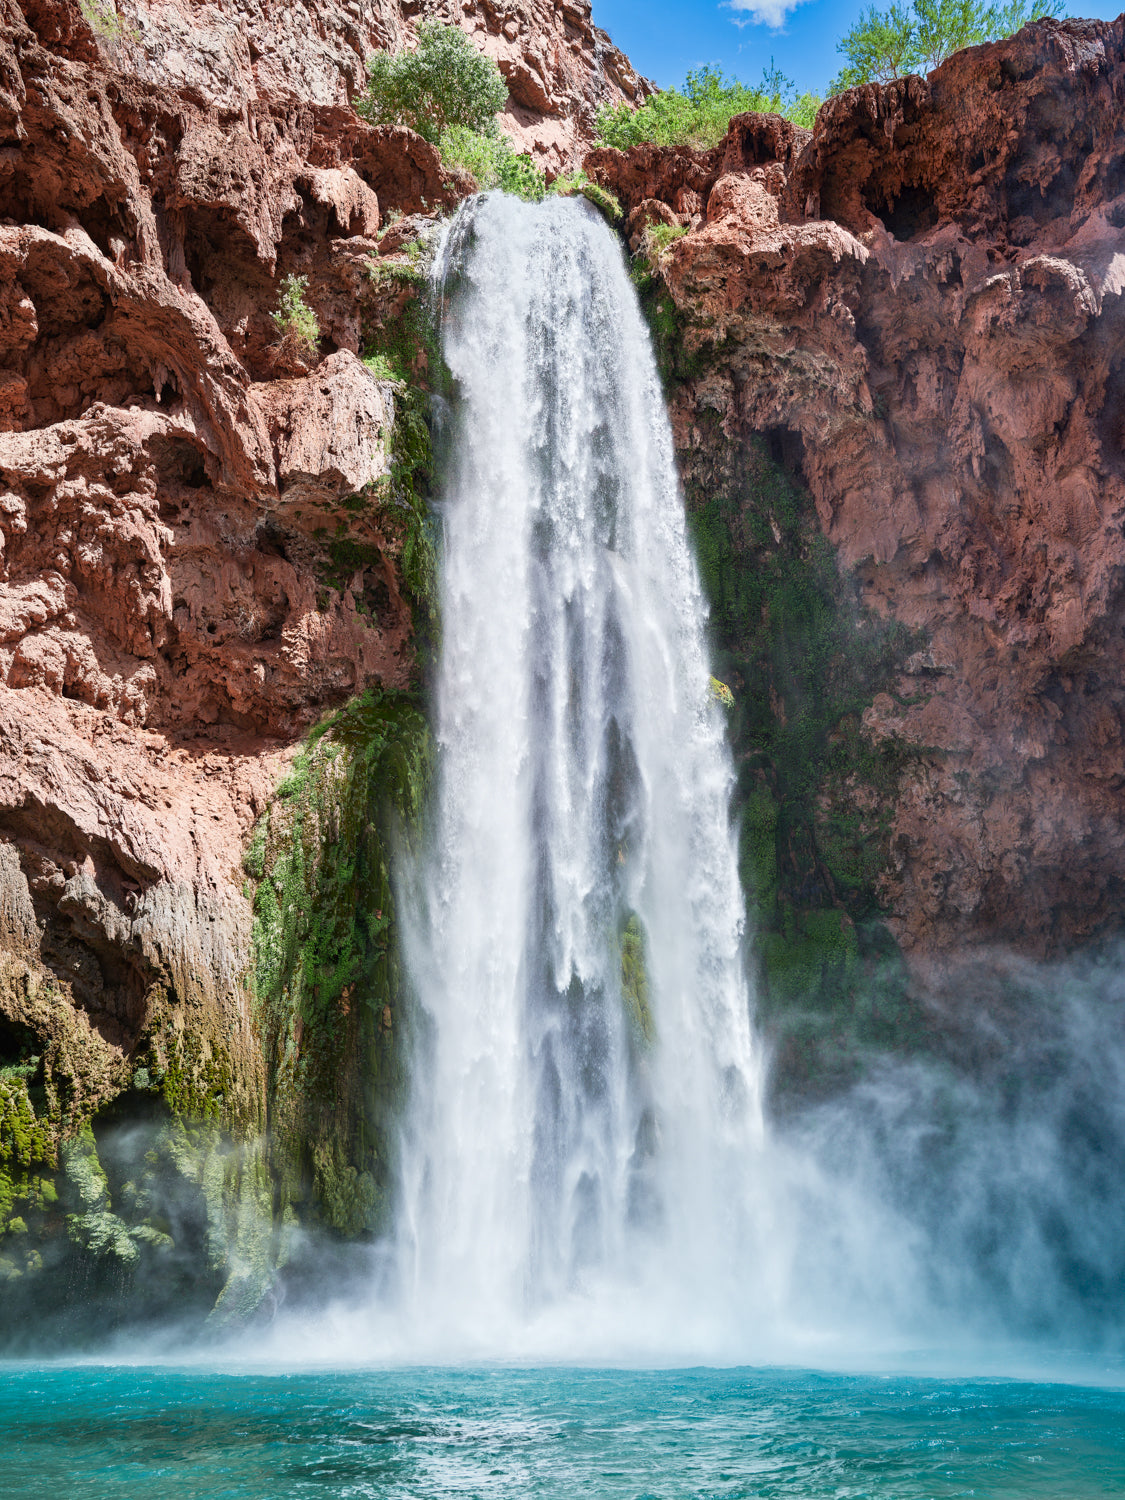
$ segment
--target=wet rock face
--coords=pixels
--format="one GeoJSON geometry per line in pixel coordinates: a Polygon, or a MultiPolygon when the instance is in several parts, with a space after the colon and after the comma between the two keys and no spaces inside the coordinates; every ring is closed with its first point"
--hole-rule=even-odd
{"type": "Polygon", "coordinates": [[[658,270],[694,366],[675,386],[672,410],[686,478],[755,433],[766,434],[802,474],[841,564],[856,571],[866,604],[919,636],[895,691],[877,695],[862,718],[870,741],[910,746],[914,759],[899,783],[881,896],[900,940],[919,964],[969,942],[1005,942],[1037,954],[1067,947],[1119,924],[1123,913],[1122,727],[1125,401],[1125,141],[1119,128],[1125,88],[1125,23],[1037,23],[1010,40],[960,54],[928,78],[857,90],[825,105],[811,139],[759,116],[733,122],[729,140],[710,154],[655,150],[592,153],[587,168],[634,212],[655,199],[691,230],[662,253],[658,270]]]}

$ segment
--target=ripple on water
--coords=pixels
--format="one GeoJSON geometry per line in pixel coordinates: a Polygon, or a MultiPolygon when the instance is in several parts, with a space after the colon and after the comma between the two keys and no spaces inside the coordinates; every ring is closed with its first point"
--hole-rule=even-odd
{"type": "Polygon", "coordinates": [[[279,1500],[316,1495],[351,1500],[523,1500],[891,1500],[1084,1500],[1125,1494],[1125,1391],[1007,1381],[912,1381],[780,1371],[406,1370],[244,1375],[200,1370],[6,1365],[0,1371],[0,1420],[5,1437],[4,1493],[8,1500],[55,1500],[74,1493],[86,1500],[197,1500],[279,1500]]]}

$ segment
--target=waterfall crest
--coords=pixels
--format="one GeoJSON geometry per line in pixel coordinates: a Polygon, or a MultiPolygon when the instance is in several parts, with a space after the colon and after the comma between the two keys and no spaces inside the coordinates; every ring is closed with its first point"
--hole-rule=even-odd
{"type": "Polygon", "coordinates": [[[423,1017],[403,1159],[400,1254],[404,1298],[438,1329],[474,1328],[494,1347],[508,1347],[508,1333],[572,1299],[643,1298],[646,1286],[666,1286],[669,1259],[698,1291],[730,1273],[749,1154],[761,1133],[760,1082],[742,954],[744,912],[728,805],[733,781],[720,710],[710,693],[703,598],[687,538],[667,416],[646,329],[616,240],[585,201],[553,199],[535,207],[496,193],[468,203],[448,230],[437,260],[444,354],[456,387],[444,502],[443,649],[435,702],[441,771],[434,847],[416,877],[408,957],[423,1017]]]}

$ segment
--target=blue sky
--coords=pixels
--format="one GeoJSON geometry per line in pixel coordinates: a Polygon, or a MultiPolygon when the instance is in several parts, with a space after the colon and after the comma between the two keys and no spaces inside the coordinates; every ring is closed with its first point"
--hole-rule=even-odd
{"type": "MultiPolygon", "coordinates": [[[[662,87],[681,84],[688,69],[710,63],[750,84],[757,83],[771,60],[802,89],[821,91],[841,65],[835,42],[852,26],[866,5],[863,0],[732,0],[724,5],[714,0],[593,0],[593,19],[629,57],[635,67],[662,87]]],[[[1072,13],[1109,19],[1117,15],[1119,3],[1090,4],[1090,0],[1079,0],[1072,13]]]]}

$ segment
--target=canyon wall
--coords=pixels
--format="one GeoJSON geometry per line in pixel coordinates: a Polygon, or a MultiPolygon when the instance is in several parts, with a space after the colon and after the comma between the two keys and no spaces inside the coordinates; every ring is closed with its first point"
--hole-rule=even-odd
{"type": "Polygon", "coordinates": [[[1122,913],[1121,626],[1125,164],[1123,23],[1045,23],[953,59],[934,75],[831,100],[811,133],[762,115],[741,117],[717,150],[589,151],[594,108],[647,92],[580,0],[277,6],[269,0],[123,5],[0,0],[0,1223],[0,1273],[43,1315],[66,1272],[69,1304],[106,1306],[153,1267],[207,1307],[240,1315],[260,1301],[307,1223],[345,1240],[378,1232],[390,1179],[382,1129],[402,1078],[389,849],[417,827],[430,756],[418,694],[437,638],[426,399],[437,369],[418,305],[435,224],[472,186],[407,129],[366,127],[350,108],[371,48],[399,44],[422,18],[456,18],[499,63],[511,91],[503,124],[551,173],[578,163],[623,202],[628,243],[665,369],[680,461],[713,613],[718,664],[733,689],[745,877],[755,896],[766,1005],[836,1008],[821,1041],[863,1011],[870,1036],[911,1034],[918,991],[973,946],[1055,954],[1119,929],[1122,913]],[[273,318],[285,277],[300,276],[321,337],[305,348],[273,318]]]}
{"type": "MultiPolygon", "coordinates": [[[[303,1005],[320,1005],[277,961],[278,1005],[264,1018],[251,963],[255,878],[243,869],[243,850],[306,728],[369,685],[404,700],[417,688],[434,578],[425,493],[429,438],[416,397],[428,360],[418,329],[420,235],[470,187],[410,130],[364,126],[350,107],[373,49],[404,44],[419,20],[454,16],[451,5],[135,4],[3,0],[0,6],[0,889],[0,1223],[0,1273],[25,1289],[52,1272],[41,1301],[79,1304],[126,1272],[137,1280],[194,1238],[211,1300],[232,1281],[231,1304],[263,1295],[271,1220],[308,1196],[332,1226],[356,1233],[376,1211],[380,1150],[356,1064],[326,1078],[314,1106],[304,1082],[303,1005]],[[287,276],[301,277],[320,333],[307,349],[272,318],[287,276]],[[290,1119],[286,1201],[278,1200],[256,1145],[269,1120],[290,1119]],[[140,1123],[160,1165],[133,1172],[118,1145],[140,1123]],[[316,1154],[335,1107],[346,1160],[316,1154]],[[176,1234],[159,1219],[170,1193],[184,1207],[176,1234]]],[[[497,60],[512,92],[502,123],[545,164],[560,169],[589,144],[594,108],[646,90],[579,1],[494,4],[458,5],[454,18],[497,60]]],[[[391,1024],[383,1005],[335,1025],[366,1057],[391,1024]]],[[[295,801],[286,826],[310,843],[302,877],[316,881],[314,814],[295,801]]],[[[372,785],[363,823],[378,822],[386,794],[372,785]]],[[[405,706],[390,716],[412,745],[417,732],[405,706]]],[[[330,733],[321,743],[321,768],[341,749],[330,733]]],[[[379,878],[381,855],[367,851],[368,883],[379,878]]]]}
{"type": "Polygon", "coordinates": [[[891,931],[915,975],[933,984],[969,953],[1004,947],[1041,958],[1120,932],[1125,901],[1122,802],[1125,334],[1125,23],[1038,23],[1006,41],[958,54],[930,76],[859,89],[826,103],[811,134],[775,117],[743,116],[716,150],[594,151],[587,170],[622,199],[632,246],[647,263],[646,302],[668,356],[669,390],[681,466],[717,598],[716,637],[731,670],[747,669],[747,643],[775,611],[799,653],[823,651],[824,665],[758,660],[775,707],[773,735],[751,725],[741,739],[745,797],[795,814],[761,886],[789,910],[874,916],[891,931]],[[838,709],[812,724],[818,774],[796,792],[770,749],[778,715],[814,717],[827,699],[838,709]],[[830,542],[841,595],[828,633],[788,606],[782,585],[799,563],[824,600],[837,585],[816,570],[818,539],[830,542]],[[755,618],[733,619],[722,572],[742,565],[779,582],[754,598],[755,618]],[[788,533],[782,510],[809,495],[809,516],[788,533]],[[723,557],[710,560],[721,499],[723,557]]]}

